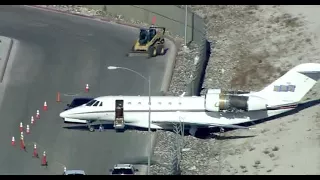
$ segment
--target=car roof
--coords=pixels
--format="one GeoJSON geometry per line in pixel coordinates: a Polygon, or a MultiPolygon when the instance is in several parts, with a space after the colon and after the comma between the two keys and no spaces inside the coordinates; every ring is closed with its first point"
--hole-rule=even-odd
{"type": "Polygon", "coordinates": [[[66,170],[65,173],[66,175],[73,174],[84,174],[86,173],[82,170],[66,170]]]}
{"type": "Polygon", "coordinates": [[[131,164],[117,164],[113,167],[116,169],[123,168],[129,169],[127,168],[131,168],[134,166],[131,164]]]}

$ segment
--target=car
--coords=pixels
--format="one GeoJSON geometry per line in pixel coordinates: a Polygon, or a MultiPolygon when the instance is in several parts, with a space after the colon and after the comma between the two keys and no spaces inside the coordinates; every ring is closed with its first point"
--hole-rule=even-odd
{"type": "MultiPolygon", "coordinates": [[[[72,102],[70,103],[72,104],[67,104],[67,107],[64,109],[65,111],[71,109],[85,104],[94,99],[95,98],[86,97],[83,97],[79,98],[74,98],[72,102]]],[[[87,123],[87,121],[85,120],[76,119],[70,118],[64,118],[64,123],[87,123]]]]}
{"type": "Polygon", "coordinates": [[[86,175],[84,171],[82,170],[67,170],[62,174],[65,175],[86,175]]]}
{"type": "Polygon", "coordinates": [[[133,165],[131,164],[118,164],[114,166],[113,169],[110,169],[110,174],[113,175],[135,175],[136,172],[138,172],[138,169],[135,169],[133,165]]]}

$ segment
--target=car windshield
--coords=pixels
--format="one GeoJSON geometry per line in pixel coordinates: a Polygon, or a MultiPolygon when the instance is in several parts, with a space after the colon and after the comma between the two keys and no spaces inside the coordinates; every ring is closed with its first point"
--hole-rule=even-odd
{"type": "Polygon", "coordinates": [[[112,174],[134,174],[134,172],[130,169],[114,169],[112,172],[112,174]]]}

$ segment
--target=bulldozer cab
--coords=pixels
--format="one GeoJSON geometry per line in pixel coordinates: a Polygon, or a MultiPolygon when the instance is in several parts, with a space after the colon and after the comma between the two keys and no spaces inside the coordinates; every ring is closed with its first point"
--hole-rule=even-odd
{"type": "Polygon", "coordinates": [[[149,41],[151,41],[155,36],[157,32],[156,33],[156,29],[154,29],[150,28],[149,31],[149,41]]]}
{"type": "Polygon", "coordinates": [[[149,40],[149,34],[148,30],[144,29],[140,29],[139,42],[139,44],[143,45],[147,43],[149,40]]]}
{"type": "Polygon", "coordinates": [[[149,42],[153,40],[152,39],[156,36],[157,32],[155,28],[151,28],[149,29],[140,29],[139,42],[140,45],[145,45],[149,42]]]}

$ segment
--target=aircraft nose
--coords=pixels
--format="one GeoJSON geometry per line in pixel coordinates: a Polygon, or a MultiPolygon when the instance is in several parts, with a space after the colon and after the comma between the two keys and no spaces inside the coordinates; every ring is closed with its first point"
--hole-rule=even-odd
{"type": "Polygon", "coordinates": [[[62,118],[67,118],[67,117],[69,113],[66,111],[62,112],[58,115],[62,118]]]}

